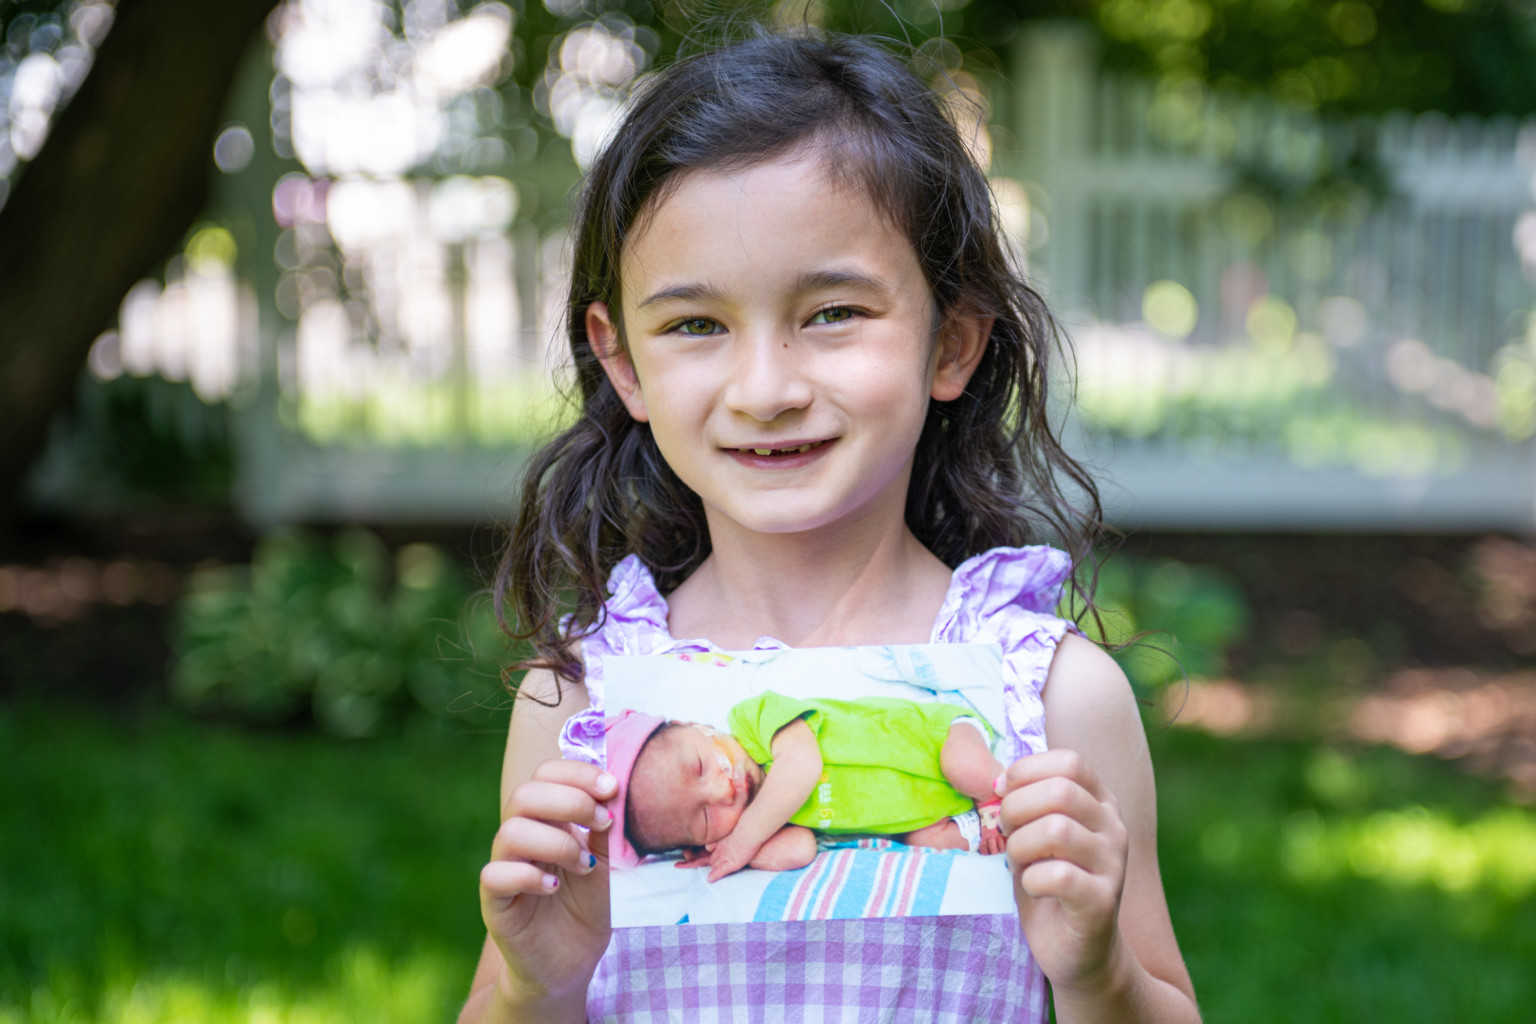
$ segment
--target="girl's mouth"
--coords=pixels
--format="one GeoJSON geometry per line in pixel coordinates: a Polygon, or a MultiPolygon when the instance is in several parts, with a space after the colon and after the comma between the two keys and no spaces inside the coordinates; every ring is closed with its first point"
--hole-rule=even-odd
{"type": "Polygon", "coordinates": [[[817,441],[787,447],[759,448],[738,448],[737,451],[744,454],[754,454],[760,456],[779,456],[802,453],[806,452],[825,443],[824,441],[817,441]]]}
{"type": "Polygon", "coordinates": [[[835,437],[811,441],[802,441],[771,446],[751,447],[732,447],[725,450],[740,460],[753,465],[798,465],[816,458],[833,443],[835,437]]]}

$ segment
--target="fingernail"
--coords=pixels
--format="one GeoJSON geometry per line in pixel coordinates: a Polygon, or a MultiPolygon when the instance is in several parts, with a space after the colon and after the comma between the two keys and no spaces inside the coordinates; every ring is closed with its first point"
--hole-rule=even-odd
{"type": "Polygon", "coordinates": [[[597,777],[596,782],[597,787],[600,792],[609,792],[617,789],[617,779],[611,774],[604,772],[597,777]]]}
{"type": "Polygon", "coordinates": [[[544,888],[548,891],[554,891],[559,887],[559,879],[553,875],[545,874],[542,880],[544,888]]]}
{"type": "Polygon", "coordinates": [[[612,816],[608,809],[602,805],[598,805],[595,812],[595,828],[598,830],[605,830],[612,822],[612,816]]]}
{"type": "Polygon", "coordinates": [[[585,854],[585,862],[586,866],[589,870],[595,868],[596,862],[595,856],[589,852],[585,854]]]}
{"type": "Polygon", "coordinates": [[[1006,771],[994,779],[993,791],[996,795],[1001,796],[1005,794],[1006,771]]]}

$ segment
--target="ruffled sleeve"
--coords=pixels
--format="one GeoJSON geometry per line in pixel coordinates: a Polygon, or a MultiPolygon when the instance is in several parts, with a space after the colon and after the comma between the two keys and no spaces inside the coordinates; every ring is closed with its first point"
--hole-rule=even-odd
{"type": "Polygon", "coordinates": [[[955,571],[951,587],[935,625],[932,641],[955,643],[996,642],[1002,647],[1004,666],[1004,705],[1008,723],[1008,753],[1010,761],[1046,749],[1043,706],[1041,695],[1057,645],[1072,625],[1053,614],[1073,567],[1066,553],[1044,545],[1019,548],[995,548],[962,563],[955,571]]]}
{"type": "Polygon", "coordinates": [[[615,565],[608,582],[609,597],[600,626],[582,640],[584,680],[591,706],[568,719],[562,729],[559,742],[563,757],[604,766],[603,713],[604,708],[603,661],[609,655],[653,653],[671,641],[667,628],[668,608],[649,571],[636,555],[631,554],[615,565]]]}

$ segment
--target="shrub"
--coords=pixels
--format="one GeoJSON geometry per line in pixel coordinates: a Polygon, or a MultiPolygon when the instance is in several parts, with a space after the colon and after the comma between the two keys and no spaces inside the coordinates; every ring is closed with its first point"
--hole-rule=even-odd
{"type": "Polygon", "coordinates": [[[466,715],[482,719],[505,700],[499,668],[512,660],[483,594],[476,598],[463,570],[438,547],[418,542],[401,547],[392,557],[378,538],[361,529],[346,529],[329,542],[297,531],[276,530],[261,540],[250,565],[196,571],[178,610],[171,681],[172,695],[185,706],[260,722],[286,721],[307,713],[325,730],[348,737],[371,735],[394,727],[404,715],[422,709],[436,715],[466,715]]]}
{"type": "Polygon", "coordinates": [[[1144,690],[1188,677],[1216,677],[1226,672],[1228,652],[1247,637],[1251,619],[1248,601],[1234,579],[1218,568],[1188,564],[1168,558],[1142,561],[1120,553],[1105,563],[1100,572],[1096,601],[1100,608],[1103,628],[1086,619],[1080,624],[1092,639],[1122,644],[1144,630],[1150,634],[1115,655],[1137,688],[1144,690]]]}

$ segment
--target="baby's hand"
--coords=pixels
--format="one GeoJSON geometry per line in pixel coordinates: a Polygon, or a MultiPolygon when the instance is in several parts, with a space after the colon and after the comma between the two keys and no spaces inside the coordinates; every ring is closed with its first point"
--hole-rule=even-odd
{"type": "Polygon", "coordinates": [[[1000,826],[1001,798],[983,803],[977,803],[977,809],[980,826],[980,835],[979,852],[984,855],[1000,854],[1006,852],[1006,840],[1001,833],[1000,826]]]}
{"type": "Polygon", "coordinates": [[[710,871],[707,881],[712,883],[748,866],[763,844],[753,840],[739,829],[707,847],[710,855],[710,871]]]}

